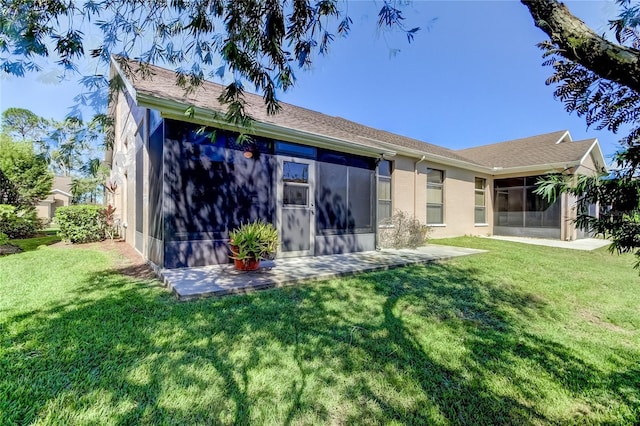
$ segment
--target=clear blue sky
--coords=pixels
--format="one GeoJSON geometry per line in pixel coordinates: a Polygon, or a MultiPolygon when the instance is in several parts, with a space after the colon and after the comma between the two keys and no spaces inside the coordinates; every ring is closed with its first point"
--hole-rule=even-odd
{"type": "MultiPolygon", "coordinates": [[[[564,129],[570,130],[574,140],[597,137],[607,157],[617,149],[618,136],[605,131],[586,130],[585,120],[565,112],[561,103],[552,97],[553,88],[544,84],[552,69],[542,67],[541,52],[535,45],[546,37],[534,24],[525,7],[515,1],[415,1],[406,9],[407,27],[419,26],[423,28],[410,45],[401,34],[380,33],[375,23],[380,2],[350,0],[349,13],[354,22],[350,36],[346,39],[336,38],[327,57],[317,57],[311,70],[297,72],[297,85],[287,93],[279,95],[281,100],[331,115],[339,116],[367,125],[455,149],[529,136],[564,129]],[[396,55],[390,54],[395,48],[400,50],[396,55]]],[[[27,108],[44,117],[61,119],[68,112],[79,89],[73,80],[58,83],[53,73],[19,79],[7,78],[0,80],[0,111],[10,107],[27,108]]],[[[616,6],[611,1],[568,1],[569,8],[600,34],[608,30],[607,20],[615,16],[616,6]]]]}

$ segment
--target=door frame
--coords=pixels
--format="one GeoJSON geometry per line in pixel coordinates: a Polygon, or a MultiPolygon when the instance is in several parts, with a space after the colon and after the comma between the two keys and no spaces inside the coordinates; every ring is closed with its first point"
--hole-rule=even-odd
{"type": "Polygon", "coordinates": [[[316,160],[314,160],[296,157],[276,155],[277,162],[276,173],[276,226],[279,231],[280,243],[278,253],[278,257],[296,257],[313,256],[315,251],[315,216],[316,212],[315,201],[316,160]],[[283,234],[285,231],[283,224],[283,210],[308,210],[309,224],[309,250],[288,251],[284,252],[282,248],[283,234]],[[308,165],[308,182],[306,185],[308,188],[308,198],[306,206],[293,205],[287,206],[284,205],[284,186],[283,175],[285,162],[291,162],[308,165]]]}

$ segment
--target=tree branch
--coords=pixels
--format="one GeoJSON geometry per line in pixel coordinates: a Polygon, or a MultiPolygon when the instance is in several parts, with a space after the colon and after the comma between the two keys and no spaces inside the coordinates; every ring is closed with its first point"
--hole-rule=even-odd
{"type": "Polygon", "coordinates": [[[590,29],[583,21],[573,15],[565,5],[555,0],[520,0],[528,8],[536,26],[543,30],[560,49],[559,54],[570,60],[578,63],[601,77],[629,87],[640,94],[640,51],[635,49],[610,42],[590,29]]]}

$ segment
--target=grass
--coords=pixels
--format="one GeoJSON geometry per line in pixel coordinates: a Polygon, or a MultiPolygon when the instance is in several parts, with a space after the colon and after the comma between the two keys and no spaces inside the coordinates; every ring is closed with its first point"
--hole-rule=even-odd
{"type": "Polygon", "coordinates": [[[0,258],[0,424],[189,424],[589,424],[635,424],[640,417],[640,313],[637,308],[640,282],[631,256],[611,256],[603,249],[588,253],[475,238],[458,238],[439,243],[486,249],[488,253],[461,258],[437,265],[411,267],[247,295],[179,303],[155,282],[127,277],[112,254],[95,248],[52,246],[0,258]]]}
{"type": "Polygon", "coordinates": [[[61,238],[54,233],[46,232],[32,238],[24,239],[10,240],[9,243],[19,247],[24,251],[30,251],[35,250],[42,246],[46,246],[54,244],[61,241],[61,238]]]}

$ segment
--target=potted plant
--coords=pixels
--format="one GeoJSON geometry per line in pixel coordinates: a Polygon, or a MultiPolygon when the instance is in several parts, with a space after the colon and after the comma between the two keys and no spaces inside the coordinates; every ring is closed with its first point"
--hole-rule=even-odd
{"type": "Polygon", "coordinates": [[[236,269],[241,270],[256,270],[259,266],[260,260],[272,257],[276,252],[279,242],[278,233],[275,227],[271,224],[260,220],[241,225],[230,232],[230,241],[231,257],[234,261],[236,269]]]}

